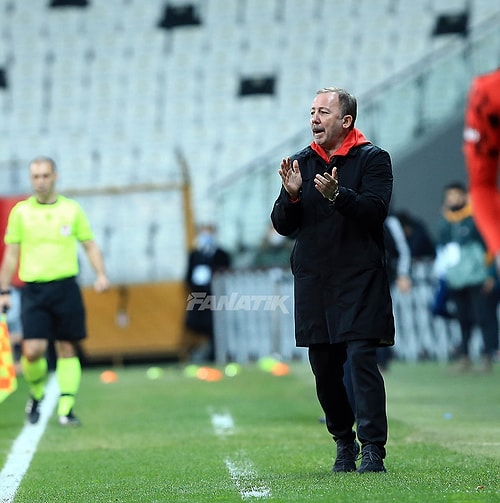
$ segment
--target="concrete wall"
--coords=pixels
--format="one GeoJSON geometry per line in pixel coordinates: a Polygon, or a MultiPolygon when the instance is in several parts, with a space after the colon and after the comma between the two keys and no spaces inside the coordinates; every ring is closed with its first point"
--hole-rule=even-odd
{"type": "Polygon", "coordinates": [[[465,183],[467,179],[462,149],[463,112],[461,111],[451,120],[432,133],[431,137],[419,141],[404,154],[393,158],[394,174],[394,189],[392,205],[394,211],[407,210],[412,214],[420,218],[429,226],[429,230],[433,232],[440,213],[443,186],[452,181],[461,181],[465,183]]]}

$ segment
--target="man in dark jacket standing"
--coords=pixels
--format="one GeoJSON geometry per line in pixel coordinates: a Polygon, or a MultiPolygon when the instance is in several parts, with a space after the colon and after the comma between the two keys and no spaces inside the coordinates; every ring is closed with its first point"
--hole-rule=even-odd
{"type": "Polygon", "coordinates": [[[355,471],[359,447],[353,425],[356,421],[358,439],[362,447],[362,460],[357,472],[383,472],[387,434],[387,423],[385,385],[377,364],[377,347],[394,345],[394,318],[385,261],[383,224],[388,212],[393,182],[390,154],[370,143],[354,125],[357,112],[356,98],[340,88],[326,88],[318,91],[312,103],[310,123],[313,136],[311,144],[293,156],[282,160],[279,171],[282,181],[282,189],[272,211],[271,219],[276,230],[283,235],[297,234],[291,259],[295,296],[295,334],[297,346],[308,347],[309,359],[316,383],[317,396],[325,414],[327,427],[337,445],[337,454],[333,472],[355,471]],[[352,411],[343,381],[345,359],[350,366],[356,410],[352,411]]]}

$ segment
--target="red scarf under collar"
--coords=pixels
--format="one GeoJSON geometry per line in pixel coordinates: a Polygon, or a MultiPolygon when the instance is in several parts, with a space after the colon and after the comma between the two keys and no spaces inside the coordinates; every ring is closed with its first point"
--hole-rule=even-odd
{"type": "Polygon", "coordinates": [[[319,145],[313,141],[310,146],[321,158],[328,162],[335,156],[346,156],[352,147],[368,143],[370,143],[359,129],[353,128],[348,134],[344,140],[339,148],[329,157],[325,150],[319,145]]]}

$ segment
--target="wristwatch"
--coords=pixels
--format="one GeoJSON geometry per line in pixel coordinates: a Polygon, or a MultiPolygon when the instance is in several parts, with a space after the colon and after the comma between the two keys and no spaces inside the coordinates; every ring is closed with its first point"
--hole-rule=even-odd
{"type": "Polygon", "coordinates": [[[327,199],[331,202],[335,202],[335,201],[339,194],[339,189],[337,188],[335,192],[331,198],[329,198],[327,199]]]}

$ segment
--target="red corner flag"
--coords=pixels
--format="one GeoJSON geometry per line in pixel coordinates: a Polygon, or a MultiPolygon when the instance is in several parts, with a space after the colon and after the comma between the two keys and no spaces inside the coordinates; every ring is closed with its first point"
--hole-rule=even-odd
{"type": "Polygon", "coordinates": [[[4,401],[7,397],[17,389],[17,381],[13,359],[7,323],[5,314],[0,314],[0,403],[4,401]]]}

